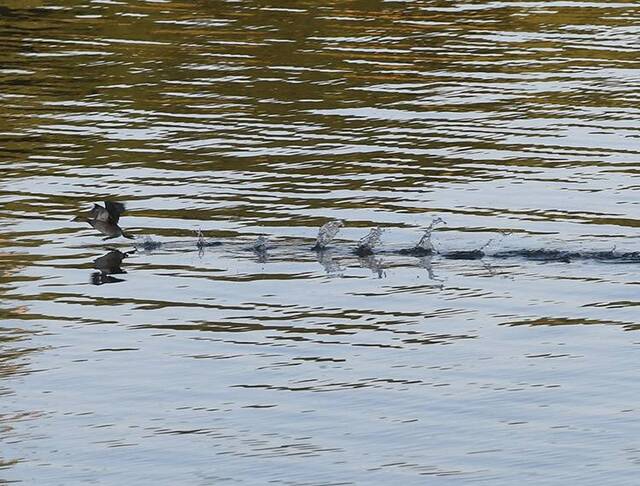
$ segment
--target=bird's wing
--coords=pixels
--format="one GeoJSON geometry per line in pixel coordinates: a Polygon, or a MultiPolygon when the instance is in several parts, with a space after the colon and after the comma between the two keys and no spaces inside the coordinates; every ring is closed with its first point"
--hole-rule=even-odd
{"type": "Polygon", "coordinates": [[[109,219],[112,223],[117,224],[119,220],[120,215],[125,211],[125,206],[121,203],[110,201],[105,201],[105,206],[109,216],[109,219]]]}
{"type": "Polygon", "coordinates": [[[97,204],[95,204],[89,213],[90,219],[101,221],[108,221],[110,214],[108,210],[97,204]]]}

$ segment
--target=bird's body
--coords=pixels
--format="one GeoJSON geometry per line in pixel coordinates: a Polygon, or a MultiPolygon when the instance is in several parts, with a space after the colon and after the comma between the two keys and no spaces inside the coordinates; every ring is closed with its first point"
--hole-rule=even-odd
{"type": "Polygon", "coordinates": [[[93,207],[86,215],[74,218],[74,221],[81,221],[89,223],[91,226],[106,236],[105,240],[122,236],[133,240],[134,236],[124,231],[118,224],[120,216],[125,210],[124,204],[111,201],[105,201],[105,206],[103,207],[95,203],[93,207]]]}

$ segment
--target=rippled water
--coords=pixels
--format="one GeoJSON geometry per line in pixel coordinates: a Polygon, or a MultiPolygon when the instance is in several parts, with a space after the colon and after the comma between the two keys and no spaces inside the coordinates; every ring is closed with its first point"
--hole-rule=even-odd
{"type": "Polygon", "coordinates": [[[640,125],[639,7],[636,2],[582,1],[484,2],[428,1],[259,2],[255,1],[72,1],[5,0],[0,8],[0,212],[0,339],[0,440],[0,481],[28,484],[280,484],[284,485],[423,484],[637,484],[640,453],[638,365],[638,262],[604,258],[534,258],[540,251],[590,255],[639,251],[640,125]],[[102,241],[95,231],[70,219],[107,197],[129,204],[120,223],[140,240],[165,243],[158,248],[134,251],[128,239],[102,241]],[[415,245],[436,216],[444,219],[431,238],[438,254],[419,258],[394,251],[415,245]],[[338,218],[346,224],[326,252],[311,251],[319,225],[338,218]],[[359,258],[351,252],[372,227],[384,229],[375,254],[359,258]],[[449,258],[445,255],[483,249],[484,258],[449,258]],[[258,235],[268,239],[266,252],[250,249],[258,235]],[[222,245],[198,247],[197,233],[222,245]]]}

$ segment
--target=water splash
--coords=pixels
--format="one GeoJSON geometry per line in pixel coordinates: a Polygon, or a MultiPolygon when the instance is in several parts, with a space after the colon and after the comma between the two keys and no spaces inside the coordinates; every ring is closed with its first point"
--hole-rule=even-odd
{"type": "Polygon", "coordinates": [[[482,259],[488,254],[484,251],[491,245],[499,241],[512,234],[512,232],[504,231],[496,238],[491,238],[478,249],[468,250],[457,250],[444,253],[443,256],[448,259],[459,260],[477,260],[482,259]]]}
{"type": "Polygon", "coordinates": [[[216,246],[223,244],[219,241],[209,240],[204,236],[204,234],[200,228],[199,228],[193,232],[197,235],[197,240],[195,245],[201,255],[203,253],[205,248],[216,246]]]}
{"type": "Polygon", "coordinates": [[[432,220],[430,224],[424,231],[423,235],[414,247],[412,248],[400,250],[401,254],[411,255],[420,257],[437,253],[435,248],[431,240],[431,237],[436,225],[441,224],[448,224],[442,218],[437,217],[432,220]]]}
{"type": "Polygon", "coordinates": [[[138,240],[134,244],[134,249],[150,252],[161,248],[165,250],[174,249],[176,250],[181,249],[189,250],[195,248],[194,247],[200,251],[204,251],[204,248],[222,245],[221,241],[207,240],[201,230],[199,229],[193,232],[198,236],[194,246],[193,240],[162,241],[156,240],[148,236],[138,240]]]}
{"type": "Polygon", "coordinates": [[[372,255],[374,251],[374,248],[380,244],[382,235],[384,230],[379,227],[373,227],[367,235],[360,239],[357,247],[355,253],[360,256],[365,256],[372,255]]]}
{"type": "Polygon", "coordinates": [[[134,242],[134,249],[140,249],[146,251],[150,251],[158,249],[162,246],[162,242],[155,240],[148,236],[146,236],[142,240],[134,242]]]}
{"type": "Polygon", "coordinates": [[[333,240],[340,230],[344,225],[343,221],[339,220],[333,220],[323,225],[319,230],[315,245],[312,249],[318,250],[322,250],[326,248],[329,243],[333,240]]]}
{"type": "MultiPolygon", "coordinates": [[[[547,262],[597,261],[611,263],[625,263],[640,264],[640,251],[618,251],[615,246],[609,250],[581,251],[541,248],[535,249],[518,249],[487,252],[486,248],[498,242],[503,238],[509,236],[512,232],[504,232],[489,240],[477,249],[467,250],[457,250],[437,252],[431,240],[434,229],[439,224],[447,224],[440,218],[435,218],[425,230],[423,235],[414,247],[406,249],[388,250],[386,254],[410,255],[419,258],[438,255],[451,260],[480,260],[485,258],[498,259],[517,258],[534,261],[547,262]]],[[[136,251],[150,252],[161,248],[165,250],[197,250],[202,253],[205,248],[227,245],[233,243],[216,240],[208,240],[200,229],[193,231],[197,237],[194,245],[194,240],[162,241],[156,240],[149,236],[136,240],[133,246],[136,251]]],[[[329,222],[320,228],[317,241],[313,249],[317,251],[319,260],[329,274],[337,273],[329,254],[323,255],[328,245],[344,225],[339,219],[329,222]]],[[[361,257],[372,255],[380,244],[384,230],[379,227],[375,227],[359,241],[358,246],[350,252],[361,257]]],[[[271,247],[266,237],[260,235],[249,248],[244,244],[244,249],[251,249],[259,255],[265,255],[271,247]]]]}
{"type": "Polygon", "coordinates": [[[204,248],[206,241],[206,240],[202,231],[201,228],[194,230],[195,235],[196,233],[197,239],[196,246],[200,251],[204,248]]]}
{"type": "Polygon", "coordinates": [[[258,236],[252,245],[251,249],[256,257],[256,262],[262,264],[267,263],[268,259],[268,241],[266,237],[262,236],[258,236]]]}
{"type": "Polygon", "coordinates": [[[268,241],[266,237],[262,236],[258,236],[258,237],[252,246],[252,248],[254,251],[262,253],[267,251],[268,247],[268,241]]]}
{"type": "Polygon", "coordinates": [[[448,224],[441,217],[435,217],[430,224],[425,230],[423,235],[416,245],[416,248],[427,250],[432,253],[435,253],[435,249],[431,240],[431,237],[434,229],[437,224],[448,224]]]}
{"type": "Polygon", "coordinates": [[[492,238],[489,239],[485,244],[481,246],[479,250],[484,252],[488,247],[494,243],[502,242],[505,238],[512,235],[514,233],[511,231],[500,231],[498,237],[492,238]]]}

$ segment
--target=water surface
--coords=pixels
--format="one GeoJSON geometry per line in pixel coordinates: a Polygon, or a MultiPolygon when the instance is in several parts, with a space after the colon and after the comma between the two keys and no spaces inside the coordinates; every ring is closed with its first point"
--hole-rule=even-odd
{"type": "Polygon", "coordinates": [[[47,2],[6,0],[0,10],[0,184],[0,304],[1,482],[24,484],[280,484],[284,485],[437,484],[636,484],[640,459],[638,364],[638,263],[594,258],[538,259],[525,257],[538,249],[582,254],[640,252],[638,205],[640,143],[638,9],[636,2],[575,1],[559,2],[352,1],[334,2],[134,1],[47,2]],[[103,242],[94,230],[69,220],[106,197],[128,203],[121,224],[139,238],[167,243],[152,251],[136,251],[127,239],[103,242]],[[446,220],[432,235],[438,254],[420,259],[393,251],[414,245],[435,216],[446,220]],[[319,226],[336,218],[346,224],[326,253],[310,251],[319,226]],[[360,258],[350,252],[371,227],[385,229],[377,255],[360,258]],[[103,257],[114,249],[130,254],[106,273],[103,257]],[[446,253],[484,249],[482,259],[450,259],[446,253]],[[260,234],[270,241],[268,252],[255,254],[249,247],[260,234]],[[197,249],[197,229],[220,246],[197,249]]]}

